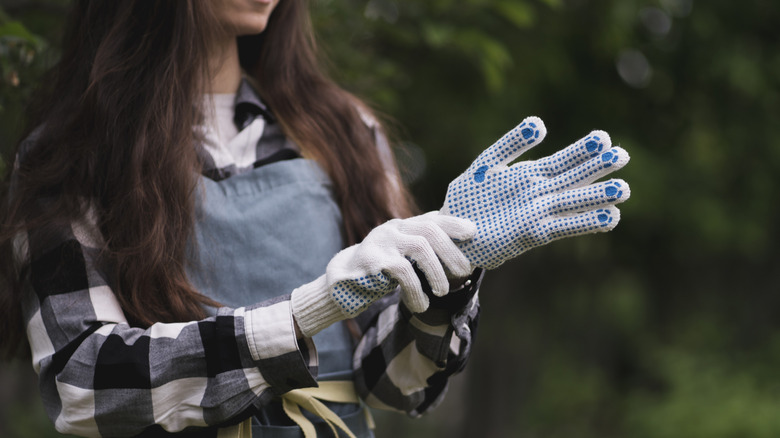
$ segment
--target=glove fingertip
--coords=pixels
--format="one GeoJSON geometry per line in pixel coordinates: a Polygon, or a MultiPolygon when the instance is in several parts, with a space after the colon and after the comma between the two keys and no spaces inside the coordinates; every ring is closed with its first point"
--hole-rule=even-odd
{"type": "Polygon", "coordinates": [[[629,156],[628,152],[621,148],[621,149],[623,152],[621,154],[621,158],[622,164],[621,162],[621,167],[626,165],[631,159],[630,154],[629,156]]]}
{"type": "Polygon", "coordinates": [[[516,129],[520,128],[522,134],[528,144],[537,143],[542,141],[546,135],[547,132],[546,127],[542,119],[536,116],[527,117],[520,123],[516,129]]]}
{"type": "Polygon", "coordinates": [[[601,130],[592,130],[588,137],[594,138],[604,143],[605,144],[607,148],[612,146],[611,138],[609,134],[605,131],[601,130]]]}
{"type": "Polygon", "coordinates": [[[612,147],[621,158],[623,160],[626,162],[631,159],[627,151],[623,148],[618,145],[616,145],[612,147]]]}
{"type": "Polygon", "coordinates": [[[432,292],[434,296],[438,297],[442,297],[447,295],[449,291],[449,287],[443,289],[439,288],[432,288],[431,292],[432,292]]]}
{"type": "Polygon", "coordinates": [[[623,202],[630,198],[631,192],[630,186],[625,180],[618,178],[611,180],[612,185],[618,189],[621,196],[618,197],[618,202],[623,202]]]}
{"type": "Polygon", "coordinates": [[[411,312],[416,313],[421,313],[427,310],[429,306],[430,302],[429,298],[421,291],[406,291],[402,294],[402,298],[406,306],[411,312]]]}
{"type": "Polygon", "coordinates": [[[430,275],[423,274],[430,287],[430,290],[432,294],[438,297],[441,297],[445,295],[449,292],[449,282],[447,278],[444,270],[437,272],[431,272],[430,275]]]}
{"type": "Polygon", "coordinates": [[[605,232],[611,231],[616,227],[620,220],[621,216],[620,210],[616,206],[612,205],[602,209],[596,210],[595,215],[599,225],[598,231],[605,232]]]}
{"type": "Polygon", "coordinates": [[[432,212],[436,214],[430,218],[452,239],[459,241],[468,240],[474,237],[477,231],[477,226],[470,220],[465,218],[449,215],[448,213],[441,211],[443,212],[432,212]]]}
{"type": "Polygon", "coordinates": [[[473,267],[469,262],[468,267],[469,268],[464,269],[460,268],[456,269],[452,269],[451,274],[453,276],[456,278],[466,278],[470,276],[473,272],[475,267],[473,267]]]}
{"type": "Polygon", "coordinates": [[[540,131],[544,131],[546,134],[546,126],[541,118],[537,116],[527,116],[520,125],[524,124],[522,123],[527,123],[540,130],[540,131]]]}
{"type": "Polygon", "coordinates": [[[476,234],[478,229],[475,223],[468,219],[462,218],[457,218],[460,219],[458,228],[449,233],[448,233],[453,240],[460,241],[464,241],[472,239],[476,234]]]}

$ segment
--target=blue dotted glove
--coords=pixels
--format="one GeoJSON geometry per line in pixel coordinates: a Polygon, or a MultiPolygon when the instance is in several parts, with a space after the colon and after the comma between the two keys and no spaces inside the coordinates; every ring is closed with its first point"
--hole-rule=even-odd
{"type": "Polygon", "coordinates": [[[612,147],[608,133],[596,131],[551,156],[534,161],[525,161],[508,165],[524,152],[541,142],[547,133],[541,118],[529,117],[481,154],[466,171],[450,183],[441,213],[472,220],[477,226],[477,232],[473,239],[457,244],[474,267],[492,269],[530,249],[566,237],[612,230],[617,224],[621,215],[615,205],[628,199],[630,192],[628,184],[618,179],[592,184],[596,180],[624,166],[629,160],[628,152],[618,147],[612,147]]]}

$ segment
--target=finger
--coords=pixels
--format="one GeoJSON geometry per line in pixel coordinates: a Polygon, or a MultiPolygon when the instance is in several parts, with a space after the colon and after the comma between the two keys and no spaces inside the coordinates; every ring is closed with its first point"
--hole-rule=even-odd
{"type": "Polygon", "coordinates": [[[611,205],[606,207],[570,216],[561,217],[551,220],[548,225],[548,235],[551,240],[556,240],[561,238],[609,231],[616,227],[620,219],[620,213],[617,207],[611,205]]]}
{"type": "Polygon", "coordinates": [[[495,166],[505,165],[516,159],[524,152],[542,141],[546,134],[546,128],[542,120],[534,116],[525,118],[522,122],[479,155],[470,168],[474,173],[474,178],[476,182],[480,182],[484,179],[484,175],[486,171],[495,166]]]}
{"type": "Polygon", "coordinates": [[[623,202],[630,197],[630,189],[627,183],[620,179],[615,179],[608,181],[590,185],[566,191],[552,196],[549,202],[551,214],[567,214],[589,210],[594,210],[615,204],[623,202]]]}
{"type": "Polygon", "coordinates": [[[429,307],[430,301],[428,297],[425,293],[419,292],[415,290],[406,290],[402,289],[401,297],[404,303],[411,312],[416,313],[421,313],[425,311],[429,307]]]}
{"type": "Polygon", "coordinates": [[[469,219],[442,214],[437,211],[433,211],[422,216],[436,224],[450,239],[457,241],[465,241],[473,238],[477,231],[477,226],[469,219]]]}
{"type": "Polygon", "coordinates": [[[548,157],[543,158],[536,161],[536,165],[538,174],[550,178],[576,167],[604,152],[608,150],[612,147],[610,136],[605,132],[600,130],[596,130],[569,146],[548,157]]]}
{"type": "Polygon", "coordinates": [[[392,264],[386,269],[387,273],[395,278],[401,289],[401,298],[412,313],[420,313],[428,309],[429,303],[429,299],[425,292],[426,287],[431,287],[427,277],[423,271],[415,266],[419,265],[413,259],[407,258],[398,259],[396,264],[392,264]]]}
{"type": "MultiPolygon", "coordinates": [[[[420,220],[404,224],[402,232],[423,237],[433,250],[444,269],[457,277],[464,277],[471,274],[471,263],[459,248],[453,240],[454,236],[461,237],[460,242],[470,239],[476,231],[476,226],[470,221],[438,214],[437,211],[433,214],[428,214],[418,217],[426,222],[420,220]]],[[[448,286],[443,293],[448,291],[448,286]]]]}
{"type": "Polygon", "coordinates": [[[382,271],[383,274],[395,280],[401,288],[403,297],[407,295],[413,299],[406,305],[414,312],[419,312],[422,305],[422,302],[419,297],[424,295],[421,283],[419,278],[413,269],[411,261],[403,257],[398,257],[388,263],[382,271]]]}
{"type": "Polygon", "coordinates": [[[593,182],[621,168],[628,163],[630,157],[626,151],[619,147],[613,147],[607,151],[570,170],[551,179],[539,189],[534,191],[533,196],[542,196],[551,193],[556,193],[566,190],[584,186],[593,182]]]}
{"type": "MultiPolygon", "coordinates": [[[[431,287],[433,293],[438,296],[442,296],[448,292],[449,286],[445,271],[439,258],[427,237],[416,235],[406,235],[399,238],[397,244],[398,251],[404,256],[412,262],[416,263],[419,269],[424,273],[427,280],[431,287]]],[[[453,244],[446,236],[444,238],[448,243],[453,244]]]]}

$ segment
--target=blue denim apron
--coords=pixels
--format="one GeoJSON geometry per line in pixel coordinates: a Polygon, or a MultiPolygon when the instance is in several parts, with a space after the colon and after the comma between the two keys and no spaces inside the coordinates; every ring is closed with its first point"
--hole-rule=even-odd
{"type": "MultiPolygon", "coordinates": [[[[321,276],[331,258],[344,247],[341,212],[333,197],[330,179],[314,161],[299,158],[272,163],[219,181],[202,178],[202,188],[196,212],[194,259],[188,273],[191,281],[202,293],[228,307],[246,306],[289,293],[296,288],[321,276]]],[[[314,336],[319,359],[319,380],[352,380],[352,340],[344,323],[337,323],[314,336]]],[[[299,426],[279,426],[290,423],[278,403],[272,403],[255,418],[252,430],[254,437],[303,437],[299,426]]],[[[343,419],[357,436],[373,436],[366,425],[361,407],[349,404],[328,404],[343,419]]],[[[329,431],[325,424],[315,421],[318,430],[329,431]]]]}

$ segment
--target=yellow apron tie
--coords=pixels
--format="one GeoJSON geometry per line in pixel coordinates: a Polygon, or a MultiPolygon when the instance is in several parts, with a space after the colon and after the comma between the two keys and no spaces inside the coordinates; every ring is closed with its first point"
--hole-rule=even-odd
{"type": "Polygon", "coordinates": [[[252,419],[251,417],[246,420],[240,423],[226,428],[222,428],[218,430],[217,438],[252,438],[251,426],[252,428],[252,419]]]}
{"type": "MultiPolygon", "coordinates": [[[[282,395],[283,408],[288,416],[302,428],[305,438],[316,438],[315,428],[311,421],[302,414],[301,407],[324,420],[333,432],[334,436],[338,436],[336,426],[351,438],[355,438],[355,436],[341,419],[323,403],[319,400],[342,403],[354,403],[359,404],[360,400],[357,394],[352,381],[325,381],[319,383],[319,387],[298,389],[290,391],[282,395]]],[[[366,420],[369,428],[374,429],[374,421],[369,411],[365,407],[366,420]]]]}
{"type": "MultiPolygon", "coordinates": [[[[300,408],[304,408],[313,414],[323,419],[333,432],[334,436],[338,436],[336,426],[351,438],[356,438],[343,421],[320,400],[342,403],[352,403],[359,404],[360,400],[357,394],[352,381],[327,381],[319,383],[319,387],[298,389],[290,391],[281,396],[284,411],[303,431],[305,438],[316,438],[316,431],[312,422],[303,415],[300,408]]],[[[219,429],[218,438],[252,438],[252,417],[231,427],[219,429]]],[[[369,410],[365,406],[364,411],[367,424],[370,429],[375,429],[375,423],[369,410]]]]}

